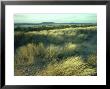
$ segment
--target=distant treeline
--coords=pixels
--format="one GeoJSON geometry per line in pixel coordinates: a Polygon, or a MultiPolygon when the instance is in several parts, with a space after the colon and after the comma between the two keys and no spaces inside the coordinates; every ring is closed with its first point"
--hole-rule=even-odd
{"type": "Polygon", "coordinates": [[[73,27],[75,28],[76,27],[85,27],[96,26],[96,24],[70,24],[66,25],[38,25],[30,27],[22,27],[18,26],[14,28],[14,31],[22,31],[26,32],[31,31],[35,31],[48,30],[57,29],[61,29],[73,27]]]}

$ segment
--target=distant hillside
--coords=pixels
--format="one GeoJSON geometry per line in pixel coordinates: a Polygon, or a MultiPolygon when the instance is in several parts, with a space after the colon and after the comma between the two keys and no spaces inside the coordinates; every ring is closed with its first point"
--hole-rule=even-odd
{"type": "Polygon", "coordinates": [[[16,25],[46,25],[55,24],[59,25],[57,24],[61,25],[61,24],[63,25],[66,24],[64,25],[69,24],[83,24],[92,25],[96,25],[98,23],[61,23],[49,22],[43,22],[41,23],[13,23],[16,25]]]}
{"type": "Polygon", "coordinates": [[[43,23],[39,23],[42,24],[56,24],[53,22],[41,22],[43,23]]]}

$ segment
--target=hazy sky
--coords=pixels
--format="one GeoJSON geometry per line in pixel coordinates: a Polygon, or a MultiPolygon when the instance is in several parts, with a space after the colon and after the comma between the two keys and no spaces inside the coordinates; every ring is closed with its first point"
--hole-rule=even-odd
{"type": "Polygon", "coordinates": [[[78,14],[74,13],[69,14],[71,13],[66,14],[68,13],[64,14],[66,13],[58,14],[48,14],[50,13],[46,14],[25,14],[21,13],[19,14],[15,14],[14,17],[14,22],[17,23],[34,23],[49,22],[64,23],[96,23],[97,21],[97,15],[94,13],[76,13],[78,14]]]}

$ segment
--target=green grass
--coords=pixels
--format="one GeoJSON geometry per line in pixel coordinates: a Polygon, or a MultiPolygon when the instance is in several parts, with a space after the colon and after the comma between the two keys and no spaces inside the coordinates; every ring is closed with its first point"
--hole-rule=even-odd
{"type": "Polygon", "coordinates": [[[79,27],[74,27],[55,29],[57,28],[53,29],[36,31],[23,31],[19,30],[15,31],[14,38],[14,47],[15,49],[14,64],[15,76],[40,76],[38,75],[47,76],[96,76],[97,74],[97,33],[96,26],[80,26],[82,27],[77,26],[79,27]]]}

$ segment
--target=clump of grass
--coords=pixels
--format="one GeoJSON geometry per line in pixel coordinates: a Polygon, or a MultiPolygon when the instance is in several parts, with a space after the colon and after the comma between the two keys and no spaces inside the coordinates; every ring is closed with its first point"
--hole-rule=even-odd
{"type": "Polygon", "coordinates": [[[46,51],[45,47],[44,47],[43,43],[36,44],[32,43],[30,43],[26,45],[18,48],[15,53],[15,64],[33,64],[38,58],[42,58],[45,57],[46,51]]]}
{"type": "Polygon", "coordinates": [[[70,57],[66,59],[65,59],[62,61],[58,63],[52,64],[50,64],[47,66],[48,67],[38,73],[35,74],[37,75],[41,75],[46,76],[44,75],[49,76],[73,76],[71,75],[76,76],[84,76],[89,75],[87,76],[94,75],[96,74],[96,70],[90,67],[89,66],[87,63],[83,62],[82,58],[80,57],[70,57]]]}
{"type": "Polygon", "coordinates": [[[46,54],[45,56],[46,58],[51,60],[57,58],[57,57],[59,53],[61,48],[58,46],[56,46],[52,44],[46,48],[47,53],[46,54]]]}
{"type": "Polygon", "coordinates": [[[64,50],[67,51],[74,50],[77,46],[77,44],[74,44],[70,42],[68,44],[67,42],[64,46],[64,50]]]}
{"type": "Polygon", "coordinates": [[[87,68],[83,70],[80,74],[80,76],[96,76],[97,74],[96,68],[87,68]]]}
{"type": "Polygon", "coordinates": [[[28,44],[28,45],[20,47],[16,50],[15,55],[15,64],[23,65],[28,64],[32,64],[34,62],[34,58],[37,53],[36,49],[36,45],[32,44],[28,44]]]}
{"type": "Polygon", "coordinates": [[[95,67],[97,66],[97,58],[96,54],[90,54],[88,57],[87,63],[92,66],[95,67]]]}

